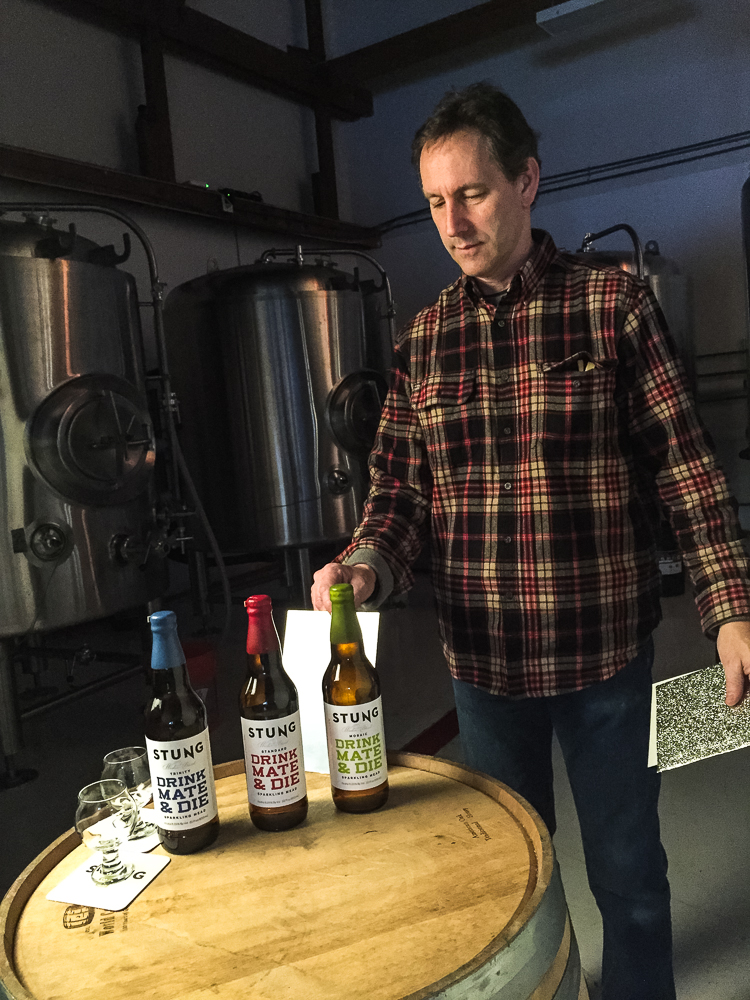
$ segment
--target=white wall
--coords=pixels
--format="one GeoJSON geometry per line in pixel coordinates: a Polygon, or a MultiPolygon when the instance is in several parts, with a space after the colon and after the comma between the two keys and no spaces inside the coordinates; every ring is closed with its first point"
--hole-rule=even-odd
{"type": "MultiPolygon", "coordinates": [[[[340,155],[348,175],[340,182],[348,197],[346,209],[357,222],[376,223],[424,206],[408,156],[412,136],[446,90],[485,78],[507,90],[539,133],[543,175],[601,164],[744,131],[750,128],[750,5],[744,0],[675,0],[628,26],[614,31],[594,31],[569,41],[552,38],[534,27],[514,34],[513,44],[485,42],[474,50],[429,66],[429,76],[413,71],[386,80],[376,97],[374,118],[339,126],[340,155]]],[[[744,347],[749,332],[739,195],[750,165],[750,149],[538,198],[533,224],[549,230],[560,246],[577,249],[584,234],[622,221],[633,225],[643,241],[656,239],[664,255],[674,259],[691,279],[694,295],[694,336],[698,353],[744,347]]],[[[428,222],[388,235],[378,256],[390,274],[402,323],[458,274],[428,222]]],[[[744,444],[746,405],[738,401],[701,407],[739,500],[750,502],[750,464],[736,458],[744,444]]],[[[346,5],[349,23],[366,22],[370,8],[387,8],[387,1],[353,0],[346,5]]],[[[468,6],[460,1],[439,4],[441,17],[468,6]]],[[[630,242],[612,237],[602,248],[627,249],[630,242]]],[[[370,24],[361,30],[362,45],[374,40],[370,24]]],[[[328,0],[328,12],[337,10],[337,0],[328,0]]]]}

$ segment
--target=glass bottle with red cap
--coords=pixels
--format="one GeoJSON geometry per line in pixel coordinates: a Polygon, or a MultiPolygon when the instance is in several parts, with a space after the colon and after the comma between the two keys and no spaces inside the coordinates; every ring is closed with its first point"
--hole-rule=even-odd
{"type": "Polygon", "coordinates": [[[271,600],[266,594],[248,597],[244,604],[248,613],[247,654],[247,673],[239,698],[243,737],[248,795],[251,819],[256,828],[268,831],[282,831],[298,825],[305,819],[308,811],[298,694],[294,684],[283,668],[278,635],[273,621],[271,600]]]}

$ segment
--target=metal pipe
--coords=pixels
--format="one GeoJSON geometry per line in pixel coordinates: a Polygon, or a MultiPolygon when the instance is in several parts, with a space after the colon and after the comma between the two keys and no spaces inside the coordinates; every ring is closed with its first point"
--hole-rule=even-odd
{"type": "Polygon", "coordinates": [[[223,639],[227,637],[231,623],[231,590],[228,576],[221,551],[196,488],[177,438],[176,431],[172,424],[173,446],[180,470],[193,500],[198,515],[208,538],[211,549],[219,569],[225,606],[225,617],[224,624],[221,634],[223,639]]]}
{"type": "Polygon", "coordinates": [[[19,769],[16,765],[16,759],[22,745],[19,715],[17,711],[13,670],[13,653],[11,640],[0,640],[0,749],[5,765],[5,773],[0,775],[0,790],[15,787],[37,778],[37,772],[30,769],[19,769]]]}
{"type": "Polygon", "coordinates": [[[286,578],[290,602],[292,607],[297,607],[301,610],[312,610],[312,602],[310,590],[310,582],[312,578],[312,574],[309,548],[284,549],[286,578]]]}
{"type": "Polygon", "coordinates": [[[16,708],[15,689],[13,671],[13,654],[10,640],[0,640],[0,747],[5,757],[11,757],[18,753],[21,747],[21,737],[16,708]]]}
{"type": "Polygon", "coordinates": [[[103,690],[121,681],[143,674],[143,668],[139,665],[109,675],[97,681],[91,682],[65,694],[56,697],[40,705],[22,712],[21,719],[26,720],[40,715],[51,709],[74,702],[88,694],[103,690]]]}
{"type": "Polygon", "coordinates": [[[582,242],[579,252],[585,252],[589,250],[590,245],[599,239],[618,231],[624,231],[628,233],[634,245],[638,278],[643,280],[645,276],[644,256],[642,244],[634,229],[627,224],[618,224],[597,233],[587,233],[582,242]]]}
{"type": "Polygon", "coordinates": [[[129,665],[133,665],[142,663],[142,657],[138,654],[132,653],[101,651],[91,649],[86,645],[78,648],[50,647],[45,645],[36,648],[32,647],[27,649],[26,654],[31,658],[49,658],[66,660],[76,656],[83,650],[91,654],[90,660],[82,660],[81,663],[92,662],[111,663],[129,665]]]}
{"type": "MultiPolygon", "coordinates": [[[[540,181],[537,197],[602,181],[633,176],[641,173],[737,151],[750,147],[750,130],[718,138],[654,153],[647,154],[584,168],[577,169],[547,176],[540,181]]],[[[430,220],[430,209],[425,207],[420,209],[391,218],[376,227],[381,235],[394,230],[430,220]]]]}
{"type": "Polygon", "coordinates": [[[204,628],[210,618],[211,608],[209,597],[208,570],[206,553],[193,548],[188,554],[188,564],[192,598],[193,616],[201,618],[204,628]]]}

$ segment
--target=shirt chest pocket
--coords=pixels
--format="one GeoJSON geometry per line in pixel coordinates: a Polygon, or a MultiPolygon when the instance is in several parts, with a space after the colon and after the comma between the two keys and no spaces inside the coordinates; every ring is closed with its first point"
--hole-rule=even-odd
{"type": "Polygon", "coordinates": [[[489,417],[486,395],[482,390],[475,370],[470,369],[456,374],[442,373],[428,376],[421,382],[412,397],[412,405],[420,423],[428,452],[430,464],[434,472],[453,475],[478,470],[485,460],[489,417]]]}
{"type": "Polygon", "coordinates": [[[541,399],[533,419],[534,429],[533,438],[544,459],[555,461],[588,461],[616,446],[617,434],[617,415],[614,397],[616,384],[615,363],[596,362],[587,370],[582,371],[565,361],[557,365],[546,367],[539,374],[541,399]]]}

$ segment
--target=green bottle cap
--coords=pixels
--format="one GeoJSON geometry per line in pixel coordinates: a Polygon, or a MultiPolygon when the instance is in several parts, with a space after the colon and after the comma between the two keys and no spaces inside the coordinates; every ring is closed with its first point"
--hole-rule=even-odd
{"type": "Polygon", "coordinates": [[[354,593],[352,585],[348,583],[340,583],[331,586],[329,591],[331,602],[345,602],[349,600],[353,600],[354,593]]]}

